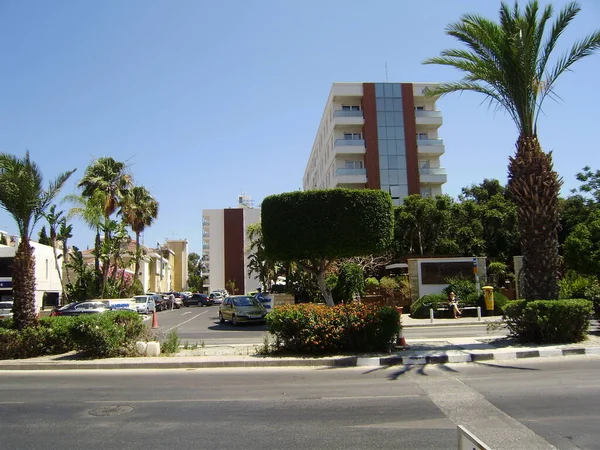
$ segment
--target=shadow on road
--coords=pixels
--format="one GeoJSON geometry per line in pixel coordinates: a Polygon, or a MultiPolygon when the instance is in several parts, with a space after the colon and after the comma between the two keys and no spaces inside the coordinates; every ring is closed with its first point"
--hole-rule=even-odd
{"type": "Polygon", "coordinates": [[[254,323],[239,323],[236,327],[227,322],[222,324],[218,322],[218,317],[216,317],[216,322],[212,325],[207,327],[207,329],[217,331],[237,331],[242,330],[263,331],[268,331],[266,324],[254,323]]]}

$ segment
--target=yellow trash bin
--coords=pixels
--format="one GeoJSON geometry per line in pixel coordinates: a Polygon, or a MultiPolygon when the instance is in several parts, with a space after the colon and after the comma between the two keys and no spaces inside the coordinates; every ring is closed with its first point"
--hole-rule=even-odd
{"type": "Polygon", "coordinates": [[[485,305],[486,311],[491,312],[493,313],[494,309],[494,288],[491,286],[485,286],[481,289],[483,289],[485,305]]]}

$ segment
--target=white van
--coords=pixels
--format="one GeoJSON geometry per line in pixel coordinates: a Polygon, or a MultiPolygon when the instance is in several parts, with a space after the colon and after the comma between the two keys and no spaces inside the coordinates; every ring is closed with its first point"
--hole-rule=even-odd
{"type": "Polygon", "coordinates": [[[136,309],[138,313],[147,314],[156,312],[156,304],[159,296],[155,294],[147,294],[145,295],[138,295],[133,297],[135,304],[136,309]]]}

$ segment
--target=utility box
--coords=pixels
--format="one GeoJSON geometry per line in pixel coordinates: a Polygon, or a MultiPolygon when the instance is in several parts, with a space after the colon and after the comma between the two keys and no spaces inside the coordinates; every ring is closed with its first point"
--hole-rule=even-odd
{"type": "Polygon", "coordinates": [[[494,288],[491,286],[484,286],[483,289],[485,305],[486,311],[488,311],[488,313],[493,313],[494,309],[494,288]]]}

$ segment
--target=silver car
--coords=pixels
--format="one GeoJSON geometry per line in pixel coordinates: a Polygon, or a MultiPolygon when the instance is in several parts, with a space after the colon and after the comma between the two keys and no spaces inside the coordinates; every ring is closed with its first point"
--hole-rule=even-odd
{"type": "Polygon", "coordinates": [[[147,314],[151,313],[156,312],[156,304],[159,296],[155,294],[150,295],[140,295],[134,296],[134,300],[136,309],[138,313],[147,314]]]}
{"type": "Polygon", "coordinates": [[[14,305],[13,301],[0,301],[0,320],[13,317],[13,313],[12,310],[14,305]]]}

